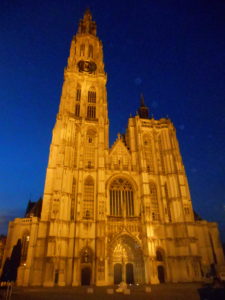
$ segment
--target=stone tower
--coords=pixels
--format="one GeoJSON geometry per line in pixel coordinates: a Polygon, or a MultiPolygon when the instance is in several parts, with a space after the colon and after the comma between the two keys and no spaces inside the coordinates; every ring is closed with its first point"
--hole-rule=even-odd
{"type": "Polygon", "coordinates": [[[68,62],[65,72],[59,109],[53,131],[46,177],[41,213],[37,213],[38,209],[32,208],[24,219],[16,219],[10,223],[6,249],[4,258],[10,257],[13,246],[21,239],[22,245],[21,264],[18,270],[17,284],[25,286],[29,285],[50,286],[75,286],[84,284],[109,285],[122,282],[156,284],[161,282],[198,281],[213,267],[218,270],[225,264],[217,224],[208,222],[197,217],[193,210],[187,179],[180,152],[175,129],[171,121],[166,118],[158,120],[150,117],[142,95],[138,115],[129,118],[126,133],[119,136],[110,149],[108,142],[108,118],[106,84],[107,79],[104,68],[102,44],[96,35],[96,25],[88,9],[79,24],[77,33],[72,40],[68,62]]]}

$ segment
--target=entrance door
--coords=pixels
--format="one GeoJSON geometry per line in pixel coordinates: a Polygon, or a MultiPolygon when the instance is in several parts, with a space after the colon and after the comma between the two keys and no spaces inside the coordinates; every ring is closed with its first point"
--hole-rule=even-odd
{"type": "Polygon", "coordinates": [[[90,267],[84,267],[83,269],[82,267],[81,276],[81,285],[90,285],[91,277],[91,271],[90,267]]]}
{"type": "Polygon", "coordinates": [[[126,283],[129,284],[133,284],[134,282],[134,277],[133,268],[133,264],[129,263],[127,263],[126,266],[126,283]]]}
{"type": "Polygon", "coordinates": [[[122,264],[117,263],[117,264],[114,265],[114,284],[119,284],[122,280],[122,264]]]}
{"type": "Polygon", "coordinates": [[[160,265],[159,267],[158,265],[158,278],[160,283],[164,283],[165,281],[165,276],[164,267],[160,265]]]}

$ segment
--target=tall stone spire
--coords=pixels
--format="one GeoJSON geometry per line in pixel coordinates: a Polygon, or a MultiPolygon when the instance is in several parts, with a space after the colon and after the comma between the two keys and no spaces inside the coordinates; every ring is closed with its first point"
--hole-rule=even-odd
{"type": "Polygon", "coordinates": [[[85,12],[83,19],[80,20],[78,29],[78,33],[83,34],[87,34],[96,35],[96,25],[95,21],[92,21],[92,15],[90,9],[88,8],[85,12]]]}
{"type": "Polygon", "coordinates": [[[138,113],[140,117],[141,118],[148,119],[149,117],[149,110],[147,106],[145,105],[144,98],[143,94],[141,94],[140,99],[140,106],[138,112],[138,113]]]}

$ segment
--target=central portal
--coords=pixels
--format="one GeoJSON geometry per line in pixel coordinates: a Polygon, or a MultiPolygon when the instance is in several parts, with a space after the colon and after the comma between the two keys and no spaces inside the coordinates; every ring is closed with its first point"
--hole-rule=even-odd
{"type": "Polygon", "coordinates": [[[134,277],[133,268],[133,264],[129,263],[128,262],[125,266],[125,274],[123,274],[124,270],[123,265],[118,263],[117,262],[114,266],[114,284],[118,284],[122,281],[126,281],[127,284],[134,284],[134,277]]]}
{"type": "Polygon", "coordinates": [[[140,283],[144,283],[144,267],[143,256],[141,248],[136,241],[127,235],[122,235],[124,236],[119,237],[110,248],[111,252],[111,266],[113,273],[113,280],[114,284],[119,284],[122,280],[128,284],[140,283]]]}

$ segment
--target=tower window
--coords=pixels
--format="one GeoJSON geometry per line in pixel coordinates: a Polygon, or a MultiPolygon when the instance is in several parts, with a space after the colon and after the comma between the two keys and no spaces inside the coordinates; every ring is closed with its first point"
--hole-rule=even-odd
{"type": "Polygon", "coordinates": [[[88,102],[92,103],[96,103],[96,92],[94,91],[88,91],[88,102]]]}
{"type": "Polygon", "coordinates": [[[93,46],[91,45],[89,45],[88,54],[89,57],[92,58],[93,58],[93,46]]]}
{"type": "Polygon", "coordinates": [[[80,49],[80,56],[84,56],[85,54],[85,45],[83,44],[81,44],[80,49]]]}
{"type": "Polygon", "coordinates": [[[75,109],[75,116],[78,117],[80,116],[80,104],[76,104],[75,109]]]}
{"type": "Polygon", "coordinates": [[[76,93],[76,101],[80,101],[81,97],[81,89],[82,88],[78,87],[76,93]]]}
{"type": "Polygon", "coordinates": [[[96,107],[94,106],[88,106],[87,109],[87,118],[95,119],[96,117],[96,107]]]}
{"type": "Polygon", "coordinates": [[[96,103],[96,91],[94,87],[91,87],[88,92],[88,102],[91,103],[96,103]]]}

